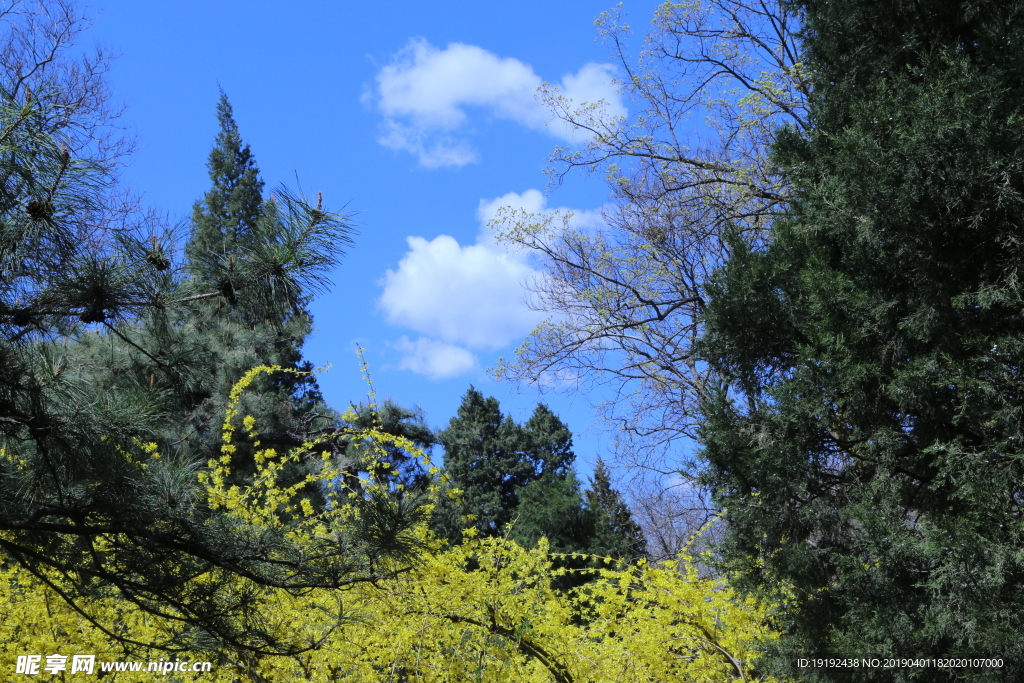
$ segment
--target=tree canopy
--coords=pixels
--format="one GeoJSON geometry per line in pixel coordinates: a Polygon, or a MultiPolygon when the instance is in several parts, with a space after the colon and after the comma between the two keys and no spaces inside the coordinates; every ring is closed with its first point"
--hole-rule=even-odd
{"type": "MultiPolygon", "coordinates": [[[[185,661],[212,661],[211,671],[193,677],[219,683],[309,680],[384,683],[397,680],[454,683],[483,680],[498,683],[610,683],[623,680],[678,681],[776,681],[758,674],[755,664],[759,639],[771,642],[777,635],[766,623],[766,609],[742,598],[721,581],[699,577],[692,563],[684,561],[665,567],[619,567],[588,571],[595,576],[584,588],[566,592],[552,589],[551,577],[568,570],[557,567],[544,544],[530,551],[506,540],[490,538],[431,552],[409,571],[379,585],[359,584],[344,592],[320,590],[298,593],[268,589],[257,596],[273,623],[312,646],[308,651],[282,656],[255,656],[250,653],[195,648],[178,654],[185,661]],[[343,607],[348,618],[340,628],[331,629],[332,614],[343,607]]],[[[126,651],[94,631],[83,619],[28,576],[0,569],[0,592],[8,617],[0,626],[0,640],[19,653],[69,652],[70,646],[96,654],[96,669],[124,660],[147,663],[170,655],[139,649],[126,651]]],[[[99,597],[92,607],[144,639],[160,633],[161,623],[125,602],[99,597]]],[[[111,670],[104,680],[137,682],[139,674],[111,670]]]]}
{"type": "Polygon", "coordinates": [[[544,404],[539,404],[525,424],[519,425],[510,416],[502,414],[498,400],[470,387],[464,396],[456,416],[450,420],[448,426],[437,434],[437,439],[445,448],[444,468],[450,481],[462,492],[464,513],[473,516],[473,524],[483,536],[499,536],[515,516],[524,489],[534,482],[564,480],[571,471],[575,458],[572,448],[572,433],[544,404]]]}
{"type": "Polygon", "coordinates": [[[514,359],[497,364],[495,375],[511,381],[534,384],[546,376],[568,373],[583,387],[606,387],[613,396],[601,406],[618,439],[617,461],[635,471],[685,469],[678,455],[685,440],[695,438],[700,404],[715,381],[694,350],[703,333],[703,315],[711,273],[730,257],[729,233],[738,230],[758,244],[769,240],[773,218],[786,210],[790,185],[767,155],[776,127],[787,123],[804,130],[810,85],[799,55],[800,8],[792,3],[715,0],[708,2],[666,2],[658,8],[638,56],[630,55],[630,28],[621,9],[603,13],[595,23],[620,68],[617,85],[636,107],[624,120],[610,118],[599,105],[575,107],[552,87],[542,94],[552,114],[577,130],[586,143],[578,148],[557,147],[550,158],[553,188],[573,169],[605,176],[612,200],[602,211],[604,225],[580,229],[569,214],[504,211],[492,224],[499,240],[537,257],[545,276],[532,282],[537,307],[552,314],[517,350],[514,359]]]}
{"type": "Polygon", "coordinates": [[[577,553],[635,560],[647,555],[643,535],[619,493],[612,486],[608,470],[599,462],[592,490],[582,491],[575,472],[571,430],[544,404],[537,404],[530,418],[521,425],[501,412],[499,402],[471,387],[464,396],[457,415],[435,437],[445,448],[443,478],[449,487],[456,489],[458,504],[445,500],[439,502],[436,525],[441,535],[456,543],[461,540],[466,524],[482,537],[505,536],[527,547],[535,547],[543,538],[553,553],[577,553]]]}
{"type": "Polygon", "coordinates": [[[601,459],[587,488],[576,475],[572,431],[542,402],[522,424],[472,386],[446,428],[432,433],[421,411],[371,399],[342,413],[326,406],[301,345],[313,327],[308,307],[353,240],[352,218],[282,187],[269,195],[223,91],[208,166],[210,182],[184,234],[121,199],[116,173],[131,143],[119,133],[103,80],[107,56],[66,54],[84,19],[64,0],[0,8],[4,37],[0,52],[0,597],[8,611],[0,641],[32,653],[74,643],[113,659],[202,652],[222,667],[212,680],[523,681],[1017,680],[1024,675],[1024,462],[1021,405],[1024,172],[1024,1],[887,0],[664,3],[637,60],[630,58],[621,14],[604,13],[597,24],[623,66],[620,85],[642,109],[627,120],[607,120],[598,105],[575,110],[552,88],[541,93],[554,112],[590,136],[581,148],[555,150],[555,183],[573,167],[605,172],[615,199],[600,228],[577,230],[570,216],[506,214],[495,223],[501,241],[527,248],[544,263],[539,303],[553,314],[496,374],[520,382],[562,372],[615,389],[607,414],[623,426],[616,464],[668,476],[713,497],[711,550],[697,553],[689,527],[709,529],[663,490],[637,487],[630,502],[650,527],[643,530],[601,459]],[[801,667],[799,658],[908,659],[932,665],[877,668],[801,667]],[[937,665],[954,658],[1000,660],[1001,667],[937,665]],[[443,469],[426,456],[434,444],[445,448],[443,469]],[[701,442],[695,458],[680,447],[690,438],[701,442]]]}
{"type": "MultiPolygon", "coordinates": [[[[704,352],[726,384],[704,404],[705,481],[727,513],[726,563],[744,575],[747,586],[780,601],[788,628],[775,667],[781,673],[800,651],[824,656],[1003,657],[1004,668],[928,672],[928,680],[1007,680],[1021,675],[1022,548],[1021,361],[1020,219],[1024,212],[1024,139],[1022,135],[1024,6],[1016,2],[805,2],[804,59],[813,79],[809,130],[788,127],[778,135],[774,155],[794,189],[790,212],[776,221],[767,248],[734,234],[735,252],[711,288],[704,352]]],[[[801,673],[805,680],[850,680],[851,673],[823,669],[801,673]]],[[[914,670],[892,671],[885,680],[910,680],[914,670]]]]}

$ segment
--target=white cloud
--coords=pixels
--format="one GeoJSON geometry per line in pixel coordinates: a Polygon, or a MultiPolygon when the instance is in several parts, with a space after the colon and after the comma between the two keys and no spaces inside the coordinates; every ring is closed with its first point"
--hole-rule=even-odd
{"type": "Polygon", "coordinates": [[[421,39],[414,39],[396,55],[391,64],[383,68],[377,77],[380,110],[388,117],[409,117],[416,125],[452,129],[465,122],[466,116],[462,106],[491,106],[498,113],[512,119],[531,119],[537,115],[532,105],[534,92],[541,82],[531,67],[513,58],[501,58],[477,46],[454,43],[442,51],[421,39]]]}
{"type": "Polygon", "coordinates": [[[421,128],[400,123],[394,120],[386,120],[382,133],[378,140],[382,145],[395,150],[414,152],[422,165],[427,168],[458,167],[478,161],[478,155],[466,141],[443,135],[429,135],[421,128]]]}
{"type": "MultiPolygon", "coordinates": [[[[593,104],[603,101],[605,105],[605,118],[625,117],[627,111],[613,82],[615,68],[610,64],[599,64],[591,62],[585,65],[575,74],[566,74],[558,88],[562,97],[578,105],[593,104]]],[[[577,143],[586,140],[589,135],[561,120],[548,115],[548,132],[568,142],[577,143]]]]}
{"type": "Polygon", "coordinates": [[[409,250],[394,271],[388,270],[383,280],[384,290],[380,303],[389,322],[444,341],[476,349],[498,349],[521,337],[544,317],[539,313],[531,310],[522,302],[526,294],[522,283],[535,273],[525,262],[488,245],[461,246],[453,237],[441,235],[429,241],[421,237],[407,237],[409,250]]]}
{"type": "Polygon", "coordinates": [[[446,379],[464,374],[474,369],[477,364],[475,355],[466,349],[439,341],[421,337],[412,342],[405,335],[393,346],[404,354],[398,368],[425,375],[431,379],[446,379]]]}
{"type": "Polygon", "coordinates": [[[414,342],[405,337],[393,346],[404,355],[398,366],[435,379],[443,379],[465,374],[478,366],[473,351],[494,351],[519,341],[546,318],[547,314],[528,308],[526,283],[543,276],[528,263],[528,254],[507,252],[503,246],[494,242],[487,224],[505,206],[535,214],[573,211],[571,224],[580,228],[595,227],[602,222],[599,212],[548,208],[545,196],[534,188],[521,193],[511,192],[494,199],[480,201],[476,212],[481,228],[474,245],[462,246],[451,236],[441,235],[431,240],[414,236],[407,238],[408,250],[394,270],[388,270],[381,281],[383,292],[378,302],[389,323],[415,331],[422,336],[414,342]]]}
{"type": "Polygon", "coordinates": [[[547,201],[543,193],[536,189],[529,189],[522,193],[511,192],[491,200],[481,199],[478,206],[477,217],[484,226],[495,218],[499,210],[505,207],[524,210],[529,213],[539,214],[545,210],[547,201]]]}
{"type": "MultiPolygon", "coordinates": [[[[452,135],[468,121],[467,107],[482,108],[494,116],[512,120],[531,129],[542,130],[569,141],[576,141],[577,133],[560,121],[549,122],[553,117],[535,97],[542,80],[529,65],[510,57],[500,57],[477,46],[453,43],[442,50],[421,39],[414,39],[394,56],[391,63],[381,69],[376,78],[376,89],[372,97],[385,117],[380,143],[393,149],[411,152],[427,167],[462,166],[478,159],[464,139],[452,135]]],[[[622,116],[626,110],[612,80],[612,65],[587,63],[575,74],[566,75],[558,85],[561,95],[579,104],[606,101],[608,116],[622,116]]]]}

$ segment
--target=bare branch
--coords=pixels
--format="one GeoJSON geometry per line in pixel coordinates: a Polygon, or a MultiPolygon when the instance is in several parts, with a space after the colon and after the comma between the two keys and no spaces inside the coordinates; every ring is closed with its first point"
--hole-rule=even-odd
{"type": "MultiPolygon", "coordinates": [[[[694,439],[698,406],[707,394],[709,373],[693,352],[702,334],[701,319],[708,281],[729,256],[729,235],[739,233],[758,247],[766,244],[772,222],[786,207],[790,192],[768,155],[771,142],[781,125],[805,130],[809,80],[797,58],[799,17],[775,0],[710,0],[706,2],[667,3],[658,10],[637,59],[627,54],[627,30],[617,12],[602,14],[597,23],[621,68],[620,89],[639,107],[625,120],[607,118],[599,106],[576,107],[550,86],[539,93],[554,115],[591,137],[580,149],[558,148],[551,157],[554,187],[573,169],[604,173],[615,202],[604,210],[605,228],[585,231],[575,227],[570,216],[505,211],[492,224],[500,241],[538,257],[544,275],[531,283],[535,308],[552,314],[517,351],[516,358],[493,369],[498,377],[518,382],[546,382],[575,390],[599,384],[613,389],[614,398],[603,406],[607,423],[621,431],[620,463],[658,468],[662,456],[682,440],[694,439]]],[[[677,467],[687,468],[677,453],[673,455],[677,467]]]]}

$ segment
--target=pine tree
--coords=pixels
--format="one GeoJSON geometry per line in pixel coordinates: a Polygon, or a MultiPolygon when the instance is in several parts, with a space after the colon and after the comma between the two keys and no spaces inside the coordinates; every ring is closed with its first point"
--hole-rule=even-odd
{"type": "MultiPolygon", "coordinates": [[[[196,450],[207,450],[220,433],[219,421],[231,388],[247,370],[259,364],[276,365],[290,371],[260,378],[241,406],[262,426],[261,444],[294,443],[303,434],[335,428],[340,416],[325,406],[309,362],[302,359],[301,347],[312,328],[312,318],[305,306],[309,296],[301,291],[294,307],[272,313],[238,302],[234,293],[235,263],[245,260],[259,236],[261,220],[274,214],[276,201],[262,198],[263,181],[249,145],[243,143],[228,97],[221,91],[217,107],[218,132],[207,165],[212,187],[193,207],[191,232],[185,248],[187,269],[197,286],[216,287],[224,296],[194,303],[189,310],[185,326],[193,328],[194,337],[207,343],[201,355],[207,365],[207,382],[191,412],[188,427],[201,441],[196,450]]],[[[247,475],[252,455],[252,447],[241,447],[236,453],[235,470],[241,478],[247,475]]],[[[316,501],[315,492],[309,492],[311,501],[316,501]]]]}
{"type": "MultiPolygon", "coordinates": [[[[273,229],[279,202],[262,199],[258,167],[248,145],[243,143],[227,97],[222,91],[216,112],[220,128],[209,156],[208,168],[212,187],[193,208],[193,220],[181,268],[189,276],[176,284],[177,288],[212,289],[218,296],[201,297],[179,308],[168,319],[147,317],[125,328],[132,342],[99,333],[82,335],[75,349],[76,364],[93,367],[91,381],[109,392],[122,392],[123,376],[133,376],[149,382],[153,390],[170,392],[174,399],[163,408],[173,416],[155,442],[173,448],[182,462],[200,458],[219,449],[222,423],[231,390],[246,372],[258,365],[279,366],[285,371],[258,377],[243,397],[238,410],[254,418],[261,434],[237,443],[232,462],[233,483],[242,484],[254,472],[253,443],[283,447],[299,445],[308,435],[336,430],[340,416],[324,404],[309,362],[302,359],[301,346],[312,329],[312,319],[305,307],[309,296],[300,290],[290,307],[268,309],[263,301],[239,297],[244,264],[259,255],[267,227],[273,229]],[[172,377],[163,373],[155,357],[174,358],[180,372],[172,377]]],[[[315,507],[323,504],[322,492],[310,490],[304,494],[315,507]]],[[[305,473],[304,467],[294,466],[291,476],[296,479],[305,473]]]]}
{"type": "MultiPolygon", "coordinates": [[[[51,8],[45,2],[13,15],[28,64],[17,91],[0,88],[0,309],[0,543],[4,562],[19,564],[87,614],[91,598],[113,590],[164,621],[168,641],[143,644],[178,648],[215,642],[259,652],[301,649],[288,633],[268,627],[257,596],[267,586],[300,589],[387,578],[394,558],[406,557],[415,540],[407,533],[418,512],[410,507],[370,498],[366,505],[387,513],[360,517],[360,524],[298,542],[298,524],[285,513],[265,524],[214,506],[198,475],[222,456],[218,435],[231,377],[269,360],[294,358],[309,323],[303,312],[309,296],[323,291],[352,234],[350,219],[282,189],[245,228],[244,240],[223,251],[194,242],[183,260],[172,233],[144,216],[129,215],[108,198],[117,181],[108,148],[95,143],[106,88],[87,58],[85,67],[61,55],[81,21],[67,2],[51,8]]],[[[243,397],[243,412],[268,418],[266,445],[291,446],[338,426],[329,415],[308,408],[317,396],[280,381],[250,388],[243,397]]],[[[114,637],[131,643],[132,635],[112,630],[114,637]]]]}
{"type": "Polygon", "coordinates": [[[728,540],[721,550],[728,566],[746,576],[746,587],[775,597],[789,632],[773,666],[805,680],[1016,680],[1024,676],[1024,515],[1024,457],[1021,415],[1024,301],[1018,275],[1024,265],[1024,126],[1024,5],[1017,1],[927,2],[860,0],[840,2],[799,2],[806,13],[804,60],[814,77],[810,132],[782,131],[774,156],[796,191],[789,215],[775,223],[771,246],[758,250],[734,239],[734,254],[712,290],[704,352],[723,380],[724,388],[704,408],[705,480],[727,512],[728,540]],[[799,656],[872,657],[1000,657],[1004,668],[861,671],[792,668],[799,656]]]}
{"type": "MultiPolygon", "coordinates": [[[[401,406],[389,398],[380,405],[365,403],[353,407],[354,416],[345,420],[346,427],[363,430],[374,429],[384,434],[406,440],[419,450],[428,454],[436,442],[434,433],[426,423],[422,409],[417,407],[413,409],[401,406]]],[[[401,498],[407,493],[422,494],[430,483],[431,477],[418,458],[399,445],[396,439],[381,444],[387,453],[388,467],[375,467],[373,472],[367,472],[374,481],[388,485],[401,498]]],[[[355,486],[362,460],[357,453],[349,452],[357,447],[349,442],[337,456],[343,465],[350,482],[355,486]]]]}

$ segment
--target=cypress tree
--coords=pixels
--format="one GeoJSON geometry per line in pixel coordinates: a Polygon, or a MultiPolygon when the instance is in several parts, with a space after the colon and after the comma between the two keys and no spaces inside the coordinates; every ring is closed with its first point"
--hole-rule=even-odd
{"type": "Polygon", "coordinates": [[[1019,680],[1024,678],[1024,487],[1021,408],[1024,391],[1024,299],[1020,281],[1024,258],[1024,10],[1018,1],[865,0],[805,1],[805,62],[814,77],[810,132],[781,131],[773,153],[796,191],[789,215],[776,222],[772,244],[761,251],[734,239],[734,253],[712,289],[703,353],[722,378],[722,390],[704,406],[704,481],[727,511],[728,537],[721,551],[724,562],[743,577],[743,586],[776,599],[787,636],[773,661],[774,670],[806,680],[1019,680]],[[850,670],[793,668],[796,658],[809,656],[934,658],[1001,657],[1003,668],[850,670]]]}
{"type": "Polygon", "coordinates": [[[593,543],[595,527],[594,516],[585,505],[579,482],[573,470],[563,475],[545,474],[531,482],[519,491],[519,500],[508,531],[509,537],[525,547],[534,547],[542,537],[547,539],[550,551],[556,553],[594,553],[593,543]]]}
{"type": "MultiPolygon", "coordinates": [[[[449,484],[462,491],[460,508],[442,499],[435,516],[435,529],[452,543],[461,540],[464,515],[471,515],[477,532],[485,536],[507,535],[525,547],[534,547],[541,538],[546,538],[553,553],[583,553],[634,560],[645,555],[646,547],[641,531],[618,492],[612,488],[608,471],[600,460],[591,489],[583,492],[575,472],[571,430],[545,404],[537,404],[530,418],[521,425],[501,412],[499,402],[472,387],[466,392],[457,414],[435,438],[445,447],[444,469],[449,484]]],[[[589,565],[587,560],[559,560],[559,565],[581,569],[589,565]]]]}

